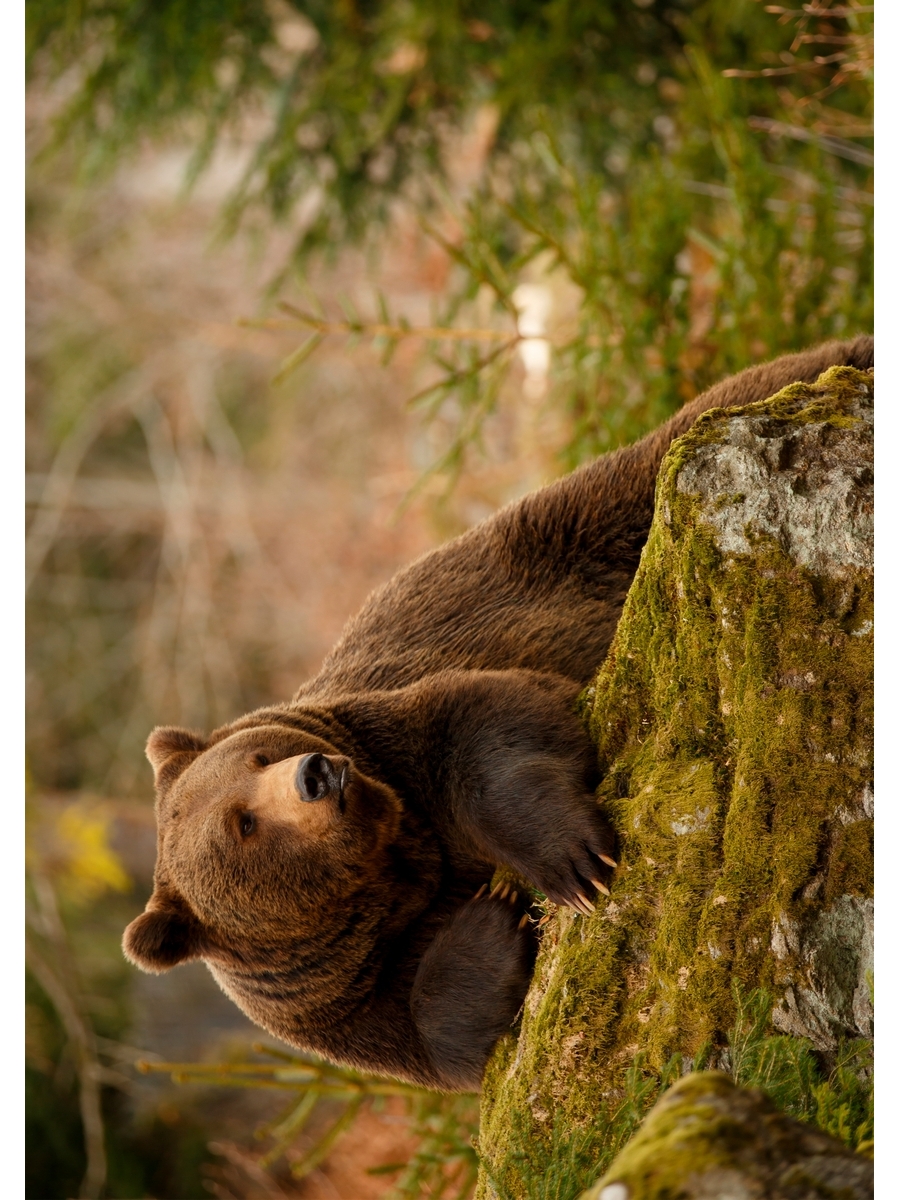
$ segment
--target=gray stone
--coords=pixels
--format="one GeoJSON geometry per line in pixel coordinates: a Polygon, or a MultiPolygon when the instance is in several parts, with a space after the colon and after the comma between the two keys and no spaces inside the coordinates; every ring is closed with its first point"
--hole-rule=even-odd
{"type": "Polygon", "coordinates": [[[698,449],[682,469],[677,484],[678,492],[700,497],[701,519],[715,530],[715,542],[724,554],[752,554],[751,537],[763,535],[774,538],[797,564],[827,576],[840,576],[847,568],[872,570],[874,493],[872,462],[873,412],[872,389],[861,385],[859,400],[852,411],[857,423],[849,427],[837,427],[830,421],[797,423],[763,413],[738,415],[723,422],[723,439],[698,449]]]}
{"type": "Polygon", "coordinates": [[[842,896],[826,909],[816,914],[805,928],[794,922],[776,921],[772,936],[772,949],[777,958],[796,957],[801,974],[787,984],[782,1002],[773,1012],[773,1025],[783,1032],[810,1039],[819,1050],[834,1051],[839,1037],[872,1037],[874,1015],[869,983],[873,969],[874,937],[874,903],[872,899],[855,896],[842,896]]]}

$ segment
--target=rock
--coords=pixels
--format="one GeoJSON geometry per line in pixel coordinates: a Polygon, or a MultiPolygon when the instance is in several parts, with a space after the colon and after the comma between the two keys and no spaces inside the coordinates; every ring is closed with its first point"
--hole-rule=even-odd
{"type": "MultiPolygon", "coordinates": [[[[785,987],[783,999],[773,1013],[773,1023],[776,1028],[791,1035],[809,1038],[819,1050],[833,1051],[839,1037],[872,1035],[874,1015],[870,987],[873,969],[874,939],[874,904],[872,899],[849,895],[840,897],[828,908],[810,917],[802,928],[798,924],[791,933],[796,966],[800,967],[791,983],[785,987]]],[[[772,950],[778,960],[790,958],[791,951],[784,936],[782,925],[778,924],[773,931],[772,950]]]]}
{"type": "Polygon", "coordinates": [[[610,895],[590,918],[552,907],[518,1038],[507,1037],[496,1050],[484,1083],[480,1151],[487,1166],[479,1195],[490,1195],[489,1176],[512,1197],[526,1196],[518,1155],[523,1141],[550,1148],[556,1119],[573,1132],[597,1127],[598,1114],[633,1114],[642,1079],[657,1083],[674,1061],[728,1064],[727,1033],[736,1023],[740,997],[759,987],[772,996],[774,1029],[816,1047],[827,1070],[843,1038],[871,1036],[872,838],[872,375],[835,367],[813,385],[796,384],[761,404],[707,414],[672,447],[660,471],[655,520],[609,656],[582,701],[605,778],[598,794],[620,836],[620,865],[610,895]]]}
{"type": "Polygon", "coordinates": [[[581,1200],[838,1200],[866,1200],[873,1195],[873,1163],[833,1138],[781,1114],[761,1091],[737,1088],[723,1073],[701,1072],[687,1076],[672,1087],[649,1113],[641,1128],[603,1177],[581,1196],[581,1200]]]}
{"type": "Polygon", "coordinates": [[[751,555],[753,541],[762,536],[776,541],[795,564],[833,577],[855,569],[872,570],[874,482],[872,469],[873,409],[869,403],[852,404],[853,421],[843,427],[832,418],[790,424],[769,411],[736,416],[724,423],[721,440],[701,446],[679,473],[676,486],[679,494],[695,496],[701,502],[696,516],[713,531],[715,545],[725,555],[751,555]]]}

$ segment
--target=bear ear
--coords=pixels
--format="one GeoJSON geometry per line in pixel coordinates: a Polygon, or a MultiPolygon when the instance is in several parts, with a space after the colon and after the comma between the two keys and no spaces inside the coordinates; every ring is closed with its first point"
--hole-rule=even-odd
{"type": "Polygon", "coordinates": [[[205,942],[200,924],[184,903],[173,897],[152,897],[145,911],[126,928],[123,939],[123,950],[126,958],[144,971],[156,974],[166,971],[180,963],[198,958],[202,952],[205,942]]]}
{"type": "Polygon", "coordinates": [[[205,737],[192,731],[177,727],[159,727],[154,729],[148,739],[146,746],[146,755],[153,768],[155,785],[160,790],[171,785],[194,759],[208,747],[205,737]]]}

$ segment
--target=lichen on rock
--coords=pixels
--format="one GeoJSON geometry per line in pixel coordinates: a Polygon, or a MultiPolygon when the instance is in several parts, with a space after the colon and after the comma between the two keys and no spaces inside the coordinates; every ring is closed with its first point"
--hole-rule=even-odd
{"type": "Polygon", "coordinates": [[[657,1081],[674,1059],[690,1064],[721,1051],[736,1017],[735,989],[765,988],[775,999],[774,1028],[812,1042],[826,1071],[843,1038],[871,1036],[872,755],[872,376],[847,368],[832,368],[814,385],[795,384],[764,403],[704,415],[670,450],[659,474],[656,517],[610,653],[582,704],[605,778],[598,795],[620,837],[620,864],[610,896],[590,919],[559,909],[548,923],[518,1038],[507,1037],[496,1050],[485,1081],[480,1142],[483,1197],[497,1185],[511,1197],[524,1196],[512,1133],[548,1144],[560,1113],[573,1130],[616,1119],[630,1104],[626,1075],[635,1065],[657,1081]]]}
{"type": "Polygon", "coordinates": [[[871,406],[859,406],[850,420],[842,414],[816,414],[812,406],[805,406],[805,419],[783,420],[791,405],[807,397],[790,388],[775,412],[771,403],[765,412],[738,414],[722,423],[721,441],[701,445],[678,473],[676,488],[680,495],[696,496],[699,505],[696,518],[713,531],[714,544],[723,555],[750,555],[754,539],[765,537],[775,541],[795,564],[832,577],[854,569],[872,570],[873,526],[873,476],[870,461],[873,415],[871,406]]]}

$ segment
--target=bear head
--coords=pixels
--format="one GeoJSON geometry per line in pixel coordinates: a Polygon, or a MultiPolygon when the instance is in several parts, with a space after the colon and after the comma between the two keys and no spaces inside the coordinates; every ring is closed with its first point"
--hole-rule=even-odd
{"type": "Polygon", "coordinates": [[[328,728],[310,732],[277,711],[262,711],[204,737],[180,728],[157,728],[148,739],[147,754],[154,771],[157,796],[158,848],[154,890],[145,910],[126,929],[122,949],[136,966],[157,974],[189,959],[204,958],[225,990],[250,1017],[284,1037],[281,1013],[289,996],[294,1008],[339,1000],[368,960],[378,958],[377,945],[404,928],[430,899],[415,882],[417,872],[404,863],[404,808],[393,789],[364,772],[327,738],[328,728]],[[269,1003],[264,994],[278,976],[280,1003],[269,1003]],[[399,868],[404,886],[393,886],[399,868]]]}

